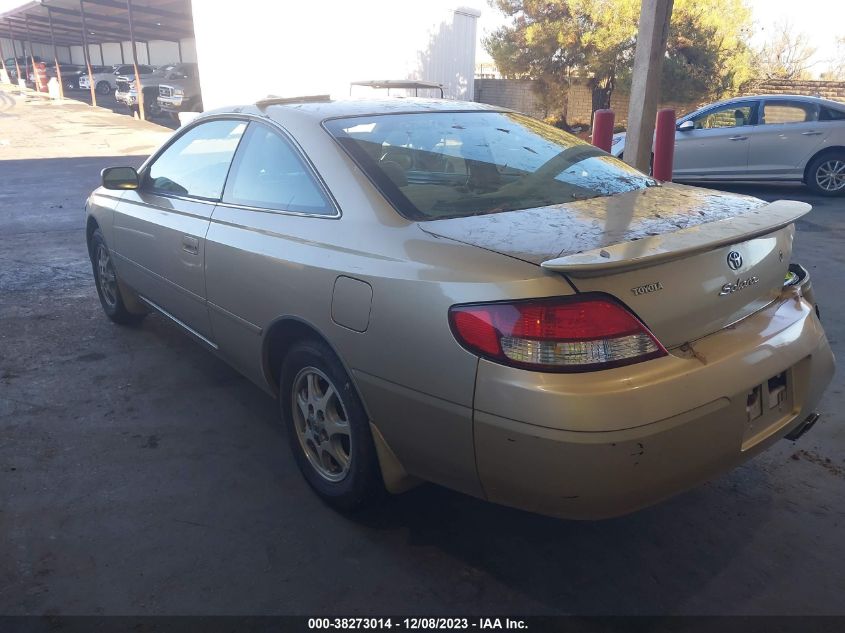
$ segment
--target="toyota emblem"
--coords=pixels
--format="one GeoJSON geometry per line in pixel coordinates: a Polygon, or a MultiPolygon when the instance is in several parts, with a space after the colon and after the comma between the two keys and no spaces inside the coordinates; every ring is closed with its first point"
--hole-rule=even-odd
{"type": "Polygon", "coordinates": [[[735,251],[730,251],[727,256],[727,261],[728,267],[732,270],[736,271],[742,266],[743,262],[742,257],[739,252],[735,251]]]}

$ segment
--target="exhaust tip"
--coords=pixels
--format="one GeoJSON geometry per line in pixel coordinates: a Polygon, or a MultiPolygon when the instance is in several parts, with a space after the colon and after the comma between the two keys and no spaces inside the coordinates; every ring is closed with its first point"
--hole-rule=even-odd
{"type": "Polygon", "coordinates": [[[813,412],[806,419],[788,434],[784,438],[793,441],[797,440],[813,427],[820,417],[819,413],[813,412]]]}

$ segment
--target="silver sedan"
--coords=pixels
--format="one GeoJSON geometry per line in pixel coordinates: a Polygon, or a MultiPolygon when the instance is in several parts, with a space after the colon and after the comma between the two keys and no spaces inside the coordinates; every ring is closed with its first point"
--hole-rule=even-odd
{"type": "MultiPolygon", "coordinates": [[[[845,103],[804,96],[768,95],[737,98],[708,105],[678,119],[675,137],[674,178],[684,181],[714,181],[737,180],[782,182],[802,182],[819,194],[831,196],[845,194],[845,103]]],[[[612,154],[618,157],[624,154],[625,136],[623,132],[613,137],[612,154]]]]}

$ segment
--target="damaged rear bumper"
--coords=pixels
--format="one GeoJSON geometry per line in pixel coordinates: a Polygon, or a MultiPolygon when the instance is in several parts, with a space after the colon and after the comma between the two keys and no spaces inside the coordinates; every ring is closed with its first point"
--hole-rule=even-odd
{"type": "Polygon", "coordinates": [[[587,374],[542,374],[509,368],[482,360],[478,370],[474,425],[477,468],[486,495],[491,501],[563,518],[592,519],[622,515],[657,502],[719,475],[753,456],[781,437],[800,429],[813,412],[834,371],[834,359],[813,305],[796,289],[785,289],[782,299],[743,321],[661,358],[638,365],[587,374]],[[765,400],[759,414],[751,411],[749,395],[761,390],[765,400]],[[773,386],[784,377],[787,387],[782,396],[773,386]]]}

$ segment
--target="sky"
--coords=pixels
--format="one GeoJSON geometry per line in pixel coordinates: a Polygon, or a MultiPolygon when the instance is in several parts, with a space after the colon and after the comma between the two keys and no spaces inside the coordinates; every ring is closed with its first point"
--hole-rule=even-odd
{"type": "MultiPolygon", "coordinates": [[[[752,43],[755,47],[761,47],[766,41],[767,36],[778,23],[788,22],[795,32],[802,32],[806,34],[812,46],[817,49],[812,61],[811,75],[816,76],[826,69],[830,61],[837,54],[836,37],[845,37],[845,2],[841,0],[745,0],[746,4],[752,9],[754,24],[752,43]]],[[[497,10],[489,6],[485,0],[470,0],[466,5],[479,9],[482,13],[478,26],[477,58],[479,62],[491,60],[481,44],[481,39],[503,24],[506,20],[497,10]]]]}
{"type": "MultiPolygon", "coordinates": [[[[751,42],[756,46],[760,46],[766,42],[766,34],[771,32],[775,25],[785,21],[789,22],[795,31],[806,33],[812,44],[817,49],[810,72],[815,76],[826,69],[830,61],[837,54],[836,36],[845,37],[845,0],[743,0],[752,10],[754,18],[754,31],[751,42]]],[[[454,0],[454,4],[474,8],[482,12],[478,25],[477,61],[491,61],[483,47],[480,40],[505,22],[504,17],[485,0],[454,0]]],[[[25,4],[28,0],[0,0],[0,12],[25,4]]],[[[427,0],[401,0],[405,2],[424,2],[427,0]]]]}

